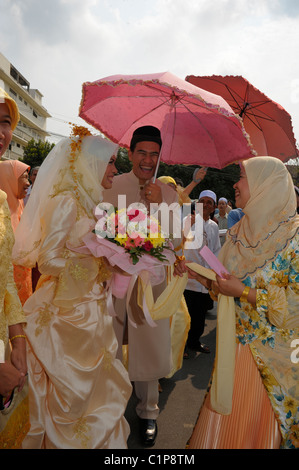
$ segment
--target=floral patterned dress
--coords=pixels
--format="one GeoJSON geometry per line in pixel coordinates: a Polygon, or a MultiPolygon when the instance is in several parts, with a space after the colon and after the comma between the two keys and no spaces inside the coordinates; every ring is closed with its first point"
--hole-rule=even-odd
{"type": "Polygon", "coordinates": [[[251,304],[236,302],[237,326],[237,339],[242,344],[249,344],[252,353],[260,373],[264,385],[272,405],[276,418],[279,423],[282,436],[282,447],[289,448],[299,448],[299,364],[294,353],[294,348],[299,336],[299,250],[298,242],[299,237],[298,234],[283,252],[273,261],[244,281],[246,285],[257,289],[257,295],[256,310],[251,304]]]}
{"type": "Polygon", "coordinates": [[[298,233],[277,257],[243,281],[246,285],[257,289],[256,308],[246,302],[235,300],[236,312],[236,339],[237,343],[233,393],[231,414],[225,415],[215,412],[211,406],[209,391],[205,399],[192,434],[187,444],[188,448],[228,449],[252,448],[256,449],[285,448],[299,448],[299,308],[299,236],[298,233]]]}

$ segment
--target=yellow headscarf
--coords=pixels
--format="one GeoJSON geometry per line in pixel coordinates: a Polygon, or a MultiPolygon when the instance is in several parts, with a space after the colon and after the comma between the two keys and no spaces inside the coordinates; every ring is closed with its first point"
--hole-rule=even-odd
{"type": "Polygon", "coordinates": [[[170,184],[174,185],[178,195],[178,202],[180,205],[181,206],[185,203],[189,203],[192,201],[191,200],[184,192],[184,188],[177,184],[173,177],[167,176],[162,176],[158,178],[158,180],[165,184],[171,185],[170,184]]]}
{"type": "Polygon", "coordinates": [[[161,176],[157,179],[160,181],[165,184],[173,184],[176,188],[177,186],[177,184],[173,177],[167,176],[161,176]]]}
{"type": "Polygon", "coordinates": [[[0,88],[0,103],[3,103],[3,99],[7,105],[9,109],[9,113],[11,118],[11,125],[13,131],[16,127],[20,119],[19,110],[18,112],[18,107],[15,101],[6,93],[4,89],[0,88]]]}
{"type": "Polygon", "coordinates": [[[299,222],[294,185],[290,174],[285,166],[279,159],[272,157],[254,157],[242,162],[248,181],[250,193],[250,198],[243,210],[244,214],[243,218],[228,231],[227,239],[219,255],[219,259],[229,271],[240,279],[244,279],[250,274],[254,272],[276,257],[278,253],[286,247],[298,230],[299,222]]]}

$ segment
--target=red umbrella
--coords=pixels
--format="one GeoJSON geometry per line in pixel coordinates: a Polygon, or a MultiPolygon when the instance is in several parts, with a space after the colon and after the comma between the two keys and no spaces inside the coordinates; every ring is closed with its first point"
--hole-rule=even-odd
{"type": "Polygon", "coordinates": [[[268,155],[276,157],[285,162],[290,159],[298,157],[298,152],[292,126],[291,117],[283,107],[270,99],[241,76],[187,76],[186,81],[213,93],[220,95],[226,100],[234,111],[242,118],[246,132],[249,134],[252,144],[258,155],[268,155]]]}
{"type": "Polygon", "coordinates": [[[153,125],[160,129],[163,142],[160,158],[166,163],[177,164],[193,164],[221,168],[233,162],[251,157],[254,153],[240,118],[233,111],[223,98],[201,89],[167,72],[166,73],[143,75],[116,75],[83,84],[82,97],[79,116],[119,145],[128,148],[133,133],[136,128],[146,125],[153,125]]]}

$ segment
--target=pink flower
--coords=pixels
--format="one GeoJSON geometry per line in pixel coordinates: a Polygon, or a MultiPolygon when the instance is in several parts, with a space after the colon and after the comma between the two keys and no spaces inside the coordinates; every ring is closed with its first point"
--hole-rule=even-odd
{"type": "Polygon", "coordinates": [[[126,242],[125,244],[125,248],[128,249],[134,248],[135,247],[135,243],[134,239],[129,238],[126,242]]]}
{"type": "Polygon", "coordinates": [[[140,235],[136,232],[134,232],[130,234],[131,239],[133,239],[134,243],[135,247],[142,246],[144,239],[145,238],[140,237],[140,235]]]}

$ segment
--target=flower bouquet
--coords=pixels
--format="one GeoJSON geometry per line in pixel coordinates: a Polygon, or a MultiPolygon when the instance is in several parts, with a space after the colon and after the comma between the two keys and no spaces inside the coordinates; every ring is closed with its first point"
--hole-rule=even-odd
{"type": "MultiPolygon", "coordinates": [[[[127,294],[127,304],[130,298],[135,283],[139,276],[147,289],[162,283],[165,278],[165,266],[173,265],[176,259],[172,243],[162,233],[159,221],[153,217],[148,215],[145,207],[140,203],[136,203],[133,208],[117,210],[107,202],[97,206],[95,213],[98,220],[94,230],[82,238],[84,245],[72,249],[83,254],[91,254],[96,257],[106,257],[112,267],[117,266],[123,273],[114,272],[108,287],[108,310],[111,315],[115,315],[113,308],[112,295],[118,298],[124,298],[127,294]]],[[[151,326],[155,326],[146,305],[144,303],[144,314],[147,321],[151,326]]]]}
{"type": "Polygon", "coordinates": [[[98,220],[94,230],[82,238],[84,245],[75,250],[85,254],[92,254],[96,257],[106,257],[112,267],[117,266],[124,274],[114,273],[112,281],[113,295],[119,298],[123,298],[127,291],[132,276],[138,276],[145,272],[149,277],[152,286],[161,283],[165,277],[165,267],[174,264],[176,258],[171,241],[163,235],[159,221],[155,218],[148,215],[145,206],[140,203],[132,204],[129,209],[116,209],[108,203],[104,203],[97,206],[95,213],[98,220]]]}
{"type": "Polygon", "coordinates": [[[123,248],[130,258],[134,266],[137,264],[142,256],[149,255],[162,262],[167,261],[166,250],[171,250],[173,253],[173,244],[163,235],[159,221],[152,216],[149,216],[143,204],[136,203],[133,208],[118,210],[110,207],[107,213],[105,209],[105,217],[100,217],[96,226],[94,232],[99,239],[105,238],[123,248]]]}

